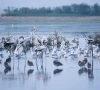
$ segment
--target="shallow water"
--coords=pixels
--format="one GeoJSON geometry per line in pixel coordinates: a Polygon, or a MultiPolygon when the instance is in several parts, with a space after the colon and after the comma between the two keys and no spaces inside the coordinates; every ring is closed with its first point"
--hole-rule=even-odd
{"type": "MultiPolygon", "coordinates": [[[[82,69],[77,65],[78,60],[82,60],[84,56],[85,55],[81,55],[77,58],[74,58],[69,55],[71,53],[67,53],[68,58],[62,58],[58,60],[64,65],[59,67],[54,66],[53,61],[53,59],[50,52],[49,57],[45,57],[45,54],[43,57],[43,62],[42,64],[42,59],[37,59],[37,62],[35,58],[32,58],[32,56],[31,51],[28,52],[26,56],[28,58],[19,59],[19,61],[16,57],[12,57],[12,61],[10,65],[12,69],[11,71],[6,74],[4,74],[4,69],[5,69],[3,64],[7,57],[6,51],[1,52],[5,55],[3,57],[2,60],[2,64],[0,66],[0,90],[35,90],[55,90],[53,89],[62,90],[60,89],[67,90],[65,89],[74,90],[72,89],[79,90],[96,90],[100,87],[99,82],[100,84],[100,60],[98,59],[94,60],[94,73],[93,71],[94,78],[88,78],[88,73],[86,72],[81,73],[83,74],[79,74],[79,70],[82,69]],[[29,60],[33,62],[34,63],[34,67],[29,67],[27,64],[27,60],[29,60]],[[34,69],[33,74],[32,72],[29,76],[28,74],[28,70],[31,70],[29,69],[34,69]],[[57,69],[62,69],[61,73],[60,71],[54,73],[54,69],[55,71],[57,69]],[[43,67],[41,70],[41,65],[43,65],[43,67]]],[[[85,42],[84,38],[81,38],[79,39],[81,48],[85,48],[85,42]]],[[[73,38],[67,38],[71,40],[73,38]]],[[[90,60],[90,58],[87,59],[90,60]]]]}
{"type": "MultiPolygon", "coordinates": [[[[100,59],[94,59],[94,70],[93,74],[94,78],[88,78],[88,73],[85,72],[81,74],[79,74],[79,70],[82,69],[77,65],[78,60],[82,60],[84,56],[85,55],[81,55],[77,58],[74,58],[68,55],[71,54],[69,53],[67,54],[68,56],[68,58],[62,58],[59,60],[62,64],[63,62],[63,66],[58,67],[58,68],[63,70],[58,72],[54,73],[55,69],[57,69],[57,67],[53,65],[53,59],[50,52],[49,57],[43,57],[43,63],[41,59],[37,59],[33,58],[32,57],[31,51],[28,52],[26,56],[28,58],[19,59],[19,61],[16,57],[12,57],[12,61],[10,65],[11,65],[12,69],[10,73],[9,71],[5,76],[4,72],[4,68],[5,69],[3,64],[7,57],[6,51],[3,51],[4,56],[2,59],[2,64],[0,64],[0,90],[62,90],[98,90],[100,87],[99,82],[100,84],[100,59]],[[27,64],[27,60],[29,60],[33,62],[34,63],[34,67],[29,67],[27,64]],[[29,69],[34,69],[33,73],[29,75],[27,74],[29,69]],[[43,67],[41,70],[41,65],[43,65],[43,67]]],[[[10,23],[0,23],[0,29],[1,31],[0,36],[8,36],[8,30],[11,36],[12,34],[14,38],[15,37],[23,34],[25,36],[29,35],[28,31],[34,27],[34,25],[37,29],[37,35],[43,35],[43,34],[47,35],[52,34],[54,30],[56,30],[60,33],[58,34],[64,35],[70,40],[74,38],[75,37],[80,36],[79,41],[81,48],[84,49],[86,44],[84,36],[82,32],[80,31],[85,30],[84,32],[87,34],[90,33],[91,30],[97,30],[99,33],[100,26],[100,22],[91,22],[93,23],[87,22],[86,23],[84,22],[80,23],[76,22],[52,23],[54,22],[46,23],[37,23],[33,22],[35,23],[14,23],[12,28],[11,26],[13,25],[10,23]],[[71,30],[75,30],[75,32],[73,31],[71,30]]],[[[90,58],[87,59],[90,60],[90,58]]]]}
{"type": "Polygon", "coordinates": [[[83,35],[83,31],[85,33],[91,33],[89,32],[93,33],[96,32],[100,32],[100,22],[97,21],[93,22],[79,22],[75,21],[77,22],[40,22],[22,23],[18,22],[20,23],[16,22],[18,23],[9,23],[11,22],[7,23],[6,22],[4,23],[0,23],[0,35],[6,35],[4,34],[9,35],[7,34],[12,35],[26,35],[30,33],[28,32],[32,29],[34,28],[32,27],[36,27],[37,31],[36,34],[38,35],[42,34],[46,35],[51,34],[56,30],[58,32],[62,35],[66,35],[68,36],[72,34],[73,32],[74,34],[72,35],[83,35]]]}

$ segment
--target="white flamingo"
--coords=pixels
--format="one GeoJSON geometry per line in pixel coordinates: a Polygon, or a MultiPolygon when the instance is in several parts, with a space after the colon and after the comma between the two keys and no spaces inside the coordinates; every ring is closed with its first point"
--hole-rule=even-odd
{"type": "Polygon", "coordinates": [[[57,52],[56,48],[53,48],[52,52],[52,56],[55,56],[56,54],[56,50],[57,52]]]}
{"type": "Polygon", "coordinates": [[[65,50],[62,49],[61,51],[61,55],[65,58],[67,58],[67,54],[65,50]]]}

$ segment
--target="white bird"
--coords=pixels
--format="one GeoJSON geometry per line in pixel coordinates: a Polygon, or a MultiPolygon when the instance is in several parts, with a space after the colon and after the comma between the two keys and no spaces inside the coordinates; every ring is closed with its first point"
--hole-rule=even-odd
{"type": "Polygon", "coordinates": [[[100,51],[97,55],[97,57],[100,57],[100,51]]]}
{"type": "Polygon", "coordinates": [[[10,51],[7,51],[8,58],[10,55],[11,57],[10,51]]]}
{"type": "Polygon", "coordinates": [[[61,56],[59,56],[55,55],[57,56],[52,56],[52,58],[57,59],[55,60],[60,59],[61,59],[61,56]]]}
{"type": "Polygon", "coordinates": [[[83,51],[80,47],[79,52],[79,54],[84,54],[84,49],[83,51]]]}
{"type": "Polygon", "coordinates": [[[22,43],[24,41],[24,37],[20,37],[19,39],[19,43],[22,43]]]}
{"type": "Polygon", "coordinates": [[[39,41],[41,40],[37,37],[33,37],[32,39],[32,43],[35,45],[40,45],[39,41]]]}
{"type": "Polygon", "coordinates": [[[80,46],[78,44],[78,50],[80,50],[80,46]]]}
{"type": "Polygon", "coordinates": [[[47,42],[47,38],[48,37],[44,36],[42,37],[42,41],[43,41],[47,42]]]}
{"type": "Polygon", "coordinates": [[[34,59],[35,58],[38,56],[38,51],[37,53],[33,51],[31,52],[33,53],[31,53],[34,59]]]}
{"type": "Polygon", "coordinates": [[[0,42],[0,48],[3,49],[4,47],[4,43],[0,42]]]}
{"type": "Polygon", "coordinates": [[[36,37],[35,32],[36,32],[36,28],[34,27],[30,32],[30,33],[32,37],[36,37]]]}
{"type": "Polygon", "coordinates": [[[61,51],[57,51],[57,56],[60,56],[61,58],[61,51]]]}
{"type": "Polygon", "coordinates": [[[36,32],[36,28],[35,27],[33,28],[34,32],[36,32]]]}
{"type": "Polygon", "coordinates": [[[78,57],[78,53],[76,53],[73,51],[71,51],[70,54],[70,56],[77,57],[78,57]]]}
{"type": "Polygon", "coordinates": [[[85,50],[84,51],[84,56],[86,57],[90,56],[87,54],[89,54],[87,49],[85,50]]]}
{"type": "Polygon", "coordinates": [[[13,25],[12,23],[11,27],[15,26],[13,25]]]}
{"type": "Polygon", "coordinates": [[[56,55],[56,50],[57,52],[56,48],[53,48],[52,52],[52,56],[56,55]]]}
{"type": "Polygon", "coordinates": [[[46,56],[49,57],[49,49],[47,49],[46,52],[46,56]]]}
{"type": "Polygon", "coordinates": [[[18,48],[17,46],[14,52],[15,56],[16,55],[20,54],[18,52],[18,48]]]}
{"type": "Polygon", "coordinates": [[[61,55],[65,58],[67,58],[67,54],[65,50],[61,50],[61,55]]]}
{"type": "Polygon", "coordinates": [[[57,50],[56,51],[55,55],[52,56],[52,58],[57,59],[61,59],[61,51],[57,50]]]}

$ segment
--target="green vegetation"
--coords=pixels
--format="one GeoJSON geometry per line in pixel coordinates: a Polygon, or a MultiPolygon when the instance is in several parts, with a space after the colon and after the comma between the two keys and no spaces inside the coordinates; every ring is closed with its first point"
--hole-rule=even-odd
{"type": "Polygon", "coordinates": [[[26,7],[18,8],[9,7],[6,9],[4,9],[4,11],[5,13],[1,15],[4,16],[100,16],[100,6],[98,4],[90,5],[92,6],[82,3],[84,4],[77,4],[69,5],[58,7],[52,8],[48,7],[48,8],[43,7],[39,8],[30,8],[26,7]]]}

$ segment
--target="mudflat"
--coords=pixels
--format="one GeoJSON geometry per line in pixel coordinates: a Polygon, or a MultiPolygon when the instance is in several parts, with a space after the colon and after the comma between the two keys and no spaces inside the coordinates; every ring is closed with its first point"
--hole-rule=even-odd
{"type": "Polygon", "coordinates": [[[10,17],[6,16],[8,17],[4,16],[5,17],[0,16],[0,22],[65,22],[69,21],[67,22],[72,21],[72,22],[75,21],[100,21],[100,16],[92,16],[78,17],[80,16],[76,17],[74,16],[60,17],[61,16],[57,17],[52,17],[44,16],[40,16],[26,17],[20,17],[16,16],[18,17],[8,16],[10,17]]]}

